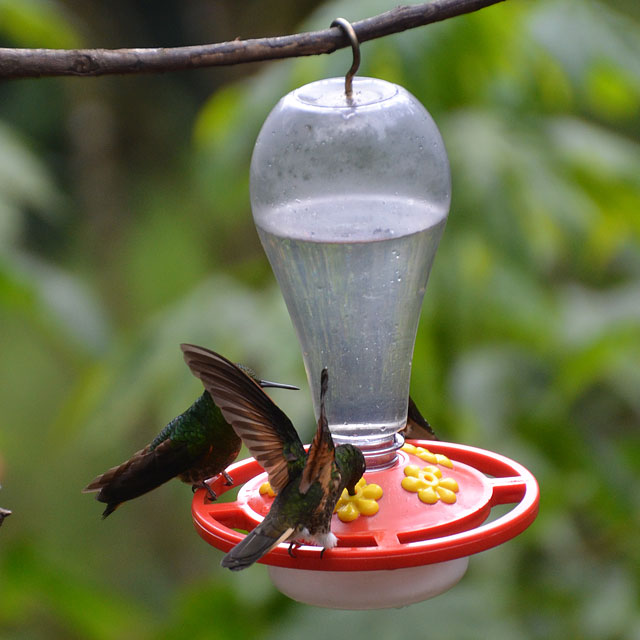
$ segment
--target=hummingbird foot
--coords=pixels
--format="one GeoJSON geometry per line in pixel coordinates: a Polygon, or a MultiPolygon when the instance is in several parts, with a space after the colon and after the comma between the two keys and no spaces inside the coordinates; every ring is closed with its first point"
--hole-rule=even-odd
{"type": "Polygon", "coordinates": [[[198,489],[203,488],[207,493],[207,497],[209,502],[213,502],[217,500],[217,495],[206,482],[202,481],[203,482],[192,484],[192,491],[195,493],[198,489]]]}
{"type": "Polygon", "coordinates": [[[222,475],[223,475],[226,481],[226,485],[229,486],[233,486],[234,484],[233,478],[225,471],[222,471],[222,475]]]}
{"type": "Polygon", "coordinates": [[[289,545],[288,552],[289,556],[293,558],[297,557],[296,556],[295,551],[296,550],[303,544],[295,541],[291,541],[289,545]]]}

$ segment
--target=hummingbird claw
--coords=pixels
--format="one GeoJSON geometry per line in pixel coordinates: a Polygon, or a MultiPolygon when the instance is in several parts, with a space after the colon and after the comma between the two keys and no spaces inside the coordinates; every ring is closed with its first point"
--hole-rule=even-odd
{"type": "Polygon", "coordinates": [[[207,497],[209,502],[213,502],[217,500],[217,495],[206,482],[202,481],[204,482],[193,484],[192,487],[192,492],[196,492],[198,489],[203,488],[207,493],[207,497]]]}
{"type": "Polygon", "coordinates": [[[294,551],[301,546],[303,546],[301,544],[294,541],[291,541],[289,545],[288,552],[289,556],[293,558],[297,557],[294,551]]]}
{"type": "Polygon", "coordinates": [[[233,478],[225,471],[222,471],[222,475],[223,475],[226,481],[226,485],[229,486],[233,486],[234,484],[233,478]]]}

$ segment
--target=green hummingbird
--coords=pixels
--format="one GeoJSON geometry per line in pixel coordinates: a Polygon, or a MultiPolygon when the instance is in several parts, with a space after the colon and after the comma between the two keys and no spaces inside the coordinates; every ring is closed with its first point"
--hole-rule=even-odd
{"type": "Polygon", "coordinates": [[[365,460],[361,451],[353,445],[346,444],[334,447],[325,412],[325,399],[328,383],[328,374],[325,368],[321,376],[320,416],[315,436],[307,454],[291,421],[260,388],[252,379],[230,362],[218,354],[200,347],[183,344],[182,349],[187,363],[194,375],[200,378],[220,409],[225,418],[233,427],[256,459],[267,472],[270,484],[277,495],[265,519],[223,558],[221,565],[235,571],[246,568],[258,560],[281,542],[290,541],[289,551],[302,541],[327,548],[335,547],[337,539],[329,528],[335,505],[345,487],[351,495],[355,495],[355,486],[365,472],[365,460]]]}
{"type": "Polygon", "coordinates": [[[407,439],[415,439],[440,440],[437,436],[430,425],[420,412],[411,397],[409,395],[408,406],[408,411],[407,420],[405,428],[401,430],[401,434],[407,439]]]}
{"type": "MultiPolygon", "coordinates": [[[[148,492],[177,476],[184,482],[191,484],[194,491],[198,488],[205,488],[211,500],[216,500],[216,494],[204,480],[222,473],[228,483],[233,484],[232,478],[225,471],[226,467],[234,461],[241,449],[242,442],[225,419],[209,393],[205,391],[187,410],[168,423],[152,442],[123,463],[110,469],[93,480],[82,492],[86,493],[99,491],[96,500],[108,504],[102,515],[104,519],[122,503],[148,492]]],[[[246,367],[237,365],[257,387],[273,387],[298,390],[298,387],[259,379],[253,371],[246,367]]]]}

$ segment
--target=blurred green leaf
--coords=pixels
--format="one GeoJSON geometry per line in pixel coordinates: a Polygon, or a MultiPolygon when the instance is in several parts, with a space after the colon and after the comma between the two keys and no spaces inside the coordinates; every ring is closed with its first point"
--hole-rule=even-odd
{"type": "MultiPolygon", "coordinates": [[[[35,211],[45,216],[55,215],[59,197],[49,175],[35,155],[11,128],[0,122],[0,204],[3,218],[18,215],[17,207],[31,207],[35,211]]],[[[15,240],[15,231],[9,235],[9,240],[15,240]]],[[[9,230],[7,219],[2,222],[4,227],[9,230]]],[[[0,234],[0,243],[4,239],[0,234]]],[[[17,223],[13,222],[13,229],[17,223]]]]}
{"type": "Polygon", "coordinates": [[[82,41],[69,11],[64,5],[56,0],[0,0],[0,32],[12,41],[13,46],[33,48],[78,48],[82,47],[82,41]]]}
{"type": "Polygon", "coordinates": [[[90,640],[100,640],[117,637],[125,639],[141,637],[151,618],[148,612],[133,606],[131,602],[77,578],[63,567],[53,566],[31,545],[23,544],[10,547],[3,560],[2,567],[5,580],[3,587],[3,605],[0,609],[0,623],[7,628],[31,630],[35,633],[41,633],[44,629],[38,629],[43,613],[47,612],[55,620],[53,637],[81,637],[90,640]]]}

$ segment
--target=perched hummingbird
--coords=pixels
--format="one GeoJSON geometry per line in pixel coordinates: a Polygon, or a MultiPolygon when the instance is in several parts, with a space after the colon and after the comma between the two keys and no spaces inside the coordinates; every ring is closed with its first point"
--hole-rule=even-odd
{"type": "MultiPolygon", "coordinates": [[[[146,493],[177,476],[185,483],[191,483],[194,491],[201,487],[206,489],[211,500],[216,500],[216,494],[203,480],[222,473],[230,485],[233,481],[224,469],[236,459],[241,447],[241,440],[226,421],[210,395],[206,390],[187,410],[167,424],[151,443],[120,465],[112,468],[99,476],[83,489],[85,493],[98,491],[97,500],[107,504],[103,518],[112,513],[121,503],[146,493]]],[[[248,368],[237,365],[256,386],[298,389],[294,386],[261,380],[248,368]]]]}
{"type": "Polygon", "coordinates": [[[421,414],[411,397],[409,395],[407,422],[405,427],[400,433],[407,439],[416,439],[439,440],[429,423],[421,414]]]}
{"type": "Polygon", "coordinates": [[[328,383],[327,369],[321,372],[321,407],[317,430],[307,456],[300,439],[290,420],[270,399],[251,378],[222,356],[200,347],[182,344],[186,362],[215,400],[226,420],[231,424],[253,455],[267,472],[271,486],[277,495],[265,519],[224,557],[221,564],[232,570],[241,570],[254,563],[280,543],[290,541],[290,550],[299,540],[327,548],[333,548],[338,541],[330,529],[330,523],[335,505],[345,486],[351,495],[355,495],[355,487],[365,470],[365,460],[361,451],[352,445],[341,445],[335,448],[325,415],[325,399],[328,383]]]}

